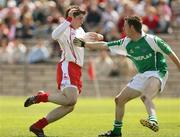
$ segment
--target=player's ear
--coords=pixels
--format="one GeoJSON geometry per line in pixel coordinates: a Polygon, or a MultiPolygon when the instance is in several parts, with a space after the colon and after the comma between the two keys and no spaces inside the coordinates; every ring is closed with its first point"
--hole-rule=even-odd
{"type": "Polygon", "coordinates": [[[130,26],[131,30],[137,31],[136,30],[133,25],[130,26]]]}

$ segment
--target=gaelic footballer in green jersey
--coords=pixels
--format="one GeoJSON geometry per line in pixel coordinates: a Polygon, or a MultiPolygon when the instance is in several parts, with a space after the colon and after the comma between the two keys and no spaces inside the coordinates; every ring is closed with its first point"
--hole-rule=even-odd
{"type": "MultiPolygon", "coordinates": [[[[164,56],[164,54],[165,54],[169,55],[172,51],[168,44],[166,43],[161,39],[159,37],[147,34],[142,34],[141,38],[137,41],[131,41],[131,39],[126,37],[127,38],[122,39],[117,41],[109,42],[107,44],[109,48],[112,53],[120,54],[124,54],[125,55],[133,61],[139,73],[143,73],[148,71],[152,71],[154,73],[155,70],[158,73],[160,81],[161,79],[161,82],[167,72],[167,67],[166,60],[164,56]]],[[[163,88],[160,89],[163,90],[163,88]]]]}
{"type": "Polygon", "coordinates": [[[159,92],[163,91],[163,89],[167,80],[168,74],[167,66],[165,58],[166,55],[170,57],[170,58],[176,65],[180,72],[180,61],[174,52],[173,52],[168,44],[158,37],[154,35],[144,34],[142,31],[142,24],[140,18],[135,16],[125,18],[124,30],[127,36],[123,39],[117,40],[118,41],[106,42],[102,41],[102,42],[85,42],[79,39],[75,39],[74,42],[76,46],[82,46],[86,48],[97,49],[109,49],[113,53],[121,55],[125,55],[133,61],[136,67],[138,72],[122,91],[116,96],[115,101],[116,105],[115,114],[114,129],[98,136],[101,137],[121,137],[122,135],[121,130],[125,107],[125,104],[129,101],[137,97],[140,97],[144,104],[146,108],[148,115],[148,119],[141,119],[140,122],[142,125],[147,127],[156,132],[160,129],[157,120],[156,111],[154,106],[153,99],[159,92]]]}

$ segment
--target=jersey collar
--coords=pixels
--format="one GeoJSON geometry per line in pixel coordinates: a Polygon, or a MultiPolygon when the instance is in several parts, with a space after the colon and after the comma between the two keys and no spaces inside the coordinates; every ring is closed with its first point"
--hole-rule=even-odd
{"type": "Polygon", "coordinates": [[[142,30],[141,37],[143,37],[147,34],[143,31],[142,30]]]}

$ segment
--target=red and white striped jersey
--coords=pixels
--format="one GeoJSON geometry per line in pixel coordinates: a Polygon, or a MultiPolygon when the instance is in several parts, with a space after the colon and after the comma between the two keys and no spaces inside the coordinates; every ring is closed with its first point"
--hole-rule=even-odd
{"type": "Polygon", "coordinates": [[[69,21],[66,20],[60,24],[52,33],[52,37],[53,39],[58,41],[59,44],[62,51],[62,53],[61,57],[60,62],[62,61],[73,62],[82,67],[83,66],[84,56],[84,48],[74,46],[73,41],[75,37],[79,38],[83,38],[85,34],[85,31],[80,27],[77,29],[72,28],[69,21]]]}

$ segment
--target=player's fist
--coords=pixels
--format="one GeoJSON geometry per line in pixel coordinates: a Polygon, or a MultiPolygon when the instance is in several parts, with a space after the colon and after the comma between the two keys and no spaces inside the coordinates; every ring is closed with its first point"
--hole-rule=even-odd
{"type": "Polygon", "coordinates": [[[86,42],[90,42],[101,41],[104,39],[103,35],[99,34],[95,32],[87,32],[82,39],[86,42]]]}
{"type": "Polygon", "coordinates": [[[73,40],[73,44],[77,47],[85,47],[85,43],[82,39],[76,38],[73,40]]]}

